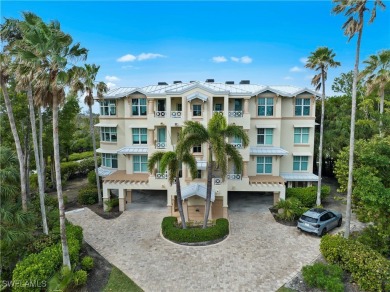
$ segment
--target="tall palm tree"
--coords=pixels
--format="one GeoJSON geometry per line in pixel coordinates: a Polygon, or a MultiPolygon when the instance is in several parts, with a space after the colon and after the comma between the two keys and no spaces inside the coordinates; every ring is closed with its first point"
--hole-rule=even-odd
{"type": "Polygon", "coordinates": [[[103,98],[103,93],[107,92],[108,88],[104,82],[96,82],[96,76],[100,68],[100,66],[85,64],[84,63],[84,67],[78,67],[75,71],[75,76],[73,84],[73,89],[76,91],[80,91],[85,94],[84,104],[88,105],[89,111],[89,115],[90,131],[92,139],[93,147],[95,169],[96,181],[97,188],[98,192],[98,199],[99,205],[102,205],[102,200],[100,184],[98,172],[98,167],[96,149],[96,143],[94,127],[93,122],[93,116],[92,107],[94,103],[93,93],[94,89],[97,91],[97,98],[103,98]]]}
{"type": "Polygon", "coordinates": [[[355,137],[356,100],[359,64],[361,40],[364,26],[364,14],[366,11],[370,13],[369,23],[372,23],[376,17],[376,9],[379,5],[383,10],[385,7],[384,3],[380,0],[373,0],[374,5],[371,9],[367,7],[369,0],[332,0],[336,4],[331,11],[335,14],[345,13],[343,14],[348,17],[347,21],[343,24],[344,35],[348,36],[348,42],[357,34],[357,38],[354,70],[353,74],[352,93],[351,123],[350,130],[349,164],[349,166],[347,193],[346,220],[344,238],[349,238],[350,231],[351,213],[352,192],[353,174],[354,151],[355,137]]]}
{"type": "Polygon", "coordinates": [[[241,155],[237,149],[227,142],[228,138],[236,137],[242,140],[243,147],[247,147],[249,143],[249,138],[246,132],[241,127],[234,125],[228,125],[225,116],[216,113],[209,121],[206,129],[201,123],[192,121],[186,121],[183,130],[182,129],[183,135],[182,143],[179,143],[178,148],[179,151],[188,150],[192,146],[206,143],[208,147],[207,184],[207,190],[205,212],[204,217],[203,228],[207,228],[207,224],[209,215],[211,199],[213,170],[213,157],[215,157],[215,162],[220,169],[223,182],[226,176],[228,164],[227,161],[227,157],[231,158],[237,171],[241,173],[243,161],[241,155]]]}
{"type": "Polygon", "coordinates": [[[321,111],[320,138],[319,147],[319,159],[318,182],[317,197],[316,201],[316,205],[321,205],[321,195],[322,173],[322,167],[323,145],[323,138],[325,107],[325,82],[327,79],[328,68],[331,67],[335,68],[341,65],[340,62],[334,61],[335,54],[332,50],[326,47],[319,47],[317,50],[311,53],[305,66],[318,72],[313,78],[311,82],[314,87],[315,85],[315,90],[320,90],[322,86],[321,111]]]}
{"type": "Polygon", "coordinates": [[[376,55],[372,55],[366,60],[363,62],[366,64],[366,68],[361,72],[360,77],[368,77],[366,82],[368,93],[373,93],[371,92],[377,91],[380,98],[380,106],[379,113],[380,111],[379,129],[379,133],[381,138],[383,135],[382,131],[383,125],[384,100],[385,94],[385,88],[390,82],[390,50],[383,50],[376,55]]]}
{"type": "Polygon", "coordinates": [[[8,71],[11,60],[10,56],[4,53],[0,53],[0,81],[6,108],[10,124],[11,130],[15,143],[16,150],[19,163],[19,167],[21,191],[21,195],[22,207],[23,211],[27,211],[27,193],[26,184],[27,178],[25,164],[25,154],[22,148],[13,113],[13,109],[8,92],[7,86],[7,82],[9,77],[8,71]]]}
{"type": "Polygon", "coordinates": [[[41,77],[36,79],[36,86],[39,91],[35,96],[37,100],[37,104],[51,107],[53,116],[53,142],[55,169],[60,221],[60,229],[63,259],[63,266],[71,267],[65,227],[65,215],[62,189],[59,146],[58,125],[58,115],[59,107],[65,96],[64,88],[69,84],[68,64],[70,60],[86,59],[87,51],[78,44],[73,45],[73,40],[71,36],[61,31],[60,23],[53,21],[47,24],[42,21],[39,17],[32,13],[25,12],[23,14],[25,22],[34,28],[24,36],[23,41],[18,48],[18,56],[27,63],[31,64],[31,68],[36,68],[33,64],[39,64],[37,74],[41,77]]]}
{"type": "Polygon", "coordinates": [[[176,151],[172,151],[164,152],[160,151],[153,153],[149,159],[148,164],[148,169],[150,173],[153,173],[155,167],[159,162],[160,170],[163,174],[167,169],[169,174],[168,179],[171,186],[175,180],[176,182],[176,191],[178,208],[180,216],[183,229],[186,229],[186,223],[182,203],[181,189],[180,178],[180,168],[182,163],[186,164],[189,168],[192,178],[195,178],[197,174],[197,167],[195,158],[188,152],[182,153],[178,152],[176,148],[176,151]]]}

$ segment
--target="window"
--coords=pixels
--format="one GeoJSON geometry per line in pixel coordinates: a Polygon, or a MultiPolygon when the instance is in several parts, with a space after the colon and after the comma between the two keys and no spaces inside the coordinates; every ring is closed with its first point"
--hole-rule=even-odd
{"type": "Polygon", "coordinates": [[[272,157],[264,156],[260,156],[258,157],[257,158],[257,173],[260,174],[272,174],[272,157]]]}
{"type": "Polygon", "coordinates": [[[116,114],[116,104],[115,100],[107,100],[100,102],[100,114],[106,116],[115,116],[116,114]]]}
{"type": "Polygon", "coordinates": [[[201,179],[202,177],[202,170],[197,170],[197,177],[195,178],[201,179]]]}
{"type": "Polygon", "coordinates": [[[106,167],[113,168],[118,168],[117,154],[102,153],[102,165],[106,167]]]}
{"type": "Polygon", "coordinates": [[[201,116],[202,114],[202,110],[201,112],[202,106],[198,104],[199,105],[193,105],[193,116],[201,116]]]}
{"type": "Polygon", "coordinates": [[[201,153],[202,152],[202,148],[201,145],[195,145],[197,146],[193,146],[193,153],[201,153]]]}
{"type": "Polygon", "coordinates": [[[271,128],[258,128],[257,131],[257,144],[260,145],[272,145],[273,143],[273,129],[271,128]]]}
{"type": "Polygon", "coordinates": [[[310,114],[310,98],[296,98],[295,101],[295,115],[298,116],[309,116],[310,114]]]}
{"type": "Polygon", "coordinates": [[[157,100],[157,111],[165,111],[165,100],[157,100]]]}
{"type": "Polygon", "coordinates": [[[305,144],[309,143],[309,128],[303,127],[305,128],[294,128],[294,144],[305,144]]]}
{"type": "Polygon", "coordinates": [[[235,99],[234,102],[234,111],[242,111],[242,99],[235,99]]]}
{"type": "Polygon", "coordinates": [[[308,167],[308,156],[294,156],[293,163],[293,170],[296,171],[307,171],[308,167]]]}
{"type": "Polygon", "coordinates": [[[182,104],[180,103],[178,104],[177,105],[177,111],[182,111],[182,104]]]}
{"type": "Polygon", "coordinates": [[[133,171],[134,173],[138,173],[142,172],[143,173],[148,171],[148,166],[147,168],[148,162],[147,155],[134,155],[133,158],[133,171]]]}
{"type": "Polygon", "coordinates": [[[222,108],[222,104],[215,104],[214,112],[215,111],[222,111],[223,109],[222,108]]]}
{"type": "Polygon", "coordinates": [[[101,141],[110,142],[117,142],[117,131],[116,127],[102,127],[100,128],[101,134],[101,141]]]}
{"type": "Polygon", "coordinates": [[[145,98],[142,98],[138,99],[132,99],[132,115],[135,116],[146,116],[147,112],[146,100],[145,98]]]}
{"type": "Polygon", "coordinates": [[[273,116],[274,100],[273,98],[258,98],[258,116],[273,116]]]}
{"type": "Polygon", "coordinates": [[[133,128],[132,131],[133,140],[133,144],[147,144],[147,128],[133,128]]]}

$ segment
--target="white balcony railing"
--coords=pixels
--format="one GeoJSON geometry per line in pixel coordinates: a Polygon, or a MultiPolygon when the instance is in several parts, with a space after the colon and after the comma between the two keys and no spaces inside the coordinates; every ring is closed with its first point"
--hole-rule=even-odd
{"type": "Polygon", "coordinates": [[[241,111],[229,111],[228,114],[229,117],[243,117],[243,112],[241,111]]]}
{"type": "Polygon", "coordinates": [[[160,118],[162,118],[166,117],[166,111],[156,111],[155,113],[155,117],[160,118]]]}
{"type": "Polygon", "coordinates": [[[155,178],[158,179],[167,179],[168,176],[167,173],[156,173],[155,178]]]}
{"type": "Polygon", "coordinates": [[[182,114],[182,111],[171,111],[171,117],[174,118],[181,118],[182,114]]]}
{"type": "Polygon", "coordinates": [[[229,180],[241,180],[241,174],[227,174],[228,181],[229,180]]]}
{"type": "Polygon", "coordinates": [[[214,113],[212,114],[219,114],[223,115],[223,111],[221,110],[216,110],[212,112],[214,113]]]}
{"type": "Polygon", "coordinates": [[[242,147],[242,143],[241,142],[239,143],[230,143],[232,146],[238,149],[241,149],[242,147]]]}
{"type": "Polygon", "coordinates": [[[156,148],[159,149],[165,149],[167,146],[167,142],[156,142],[156,148]]]}

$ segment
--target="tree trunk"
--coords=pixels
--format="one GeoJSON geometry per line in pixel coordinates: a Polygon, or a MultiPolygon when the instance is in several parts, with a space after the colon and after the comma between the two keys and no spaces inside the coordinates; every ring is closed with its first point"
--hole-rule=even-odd
{"type": "Polygon", "coordinates": [[[51,175],[52,189],[55,190],[56,190],[56,186],[55,182],[56,180],[55,169],[54,156],[53,153],[50,157],[51,161],[50,163],[51,175]]]}
{"type": "Polygon", "coordinates": [[[30,151],[28,135],[29,137],[29,131],[28,127],[27,127],[25,135],[25,145],[24,143],[25,152],[24,150],[25,156],[25,165],[26,183],[26,188],[27,202],[31,199],[30,196],[30,185],[29,181],[30,167],[30,151]]]}
{"type": "Polygon", "coordinates": [[[58,123],[58,111],[59,111],[58,107],[57,92],[54,92],[53,97],[53,141],[54,155],[55,171],[57,191],[59,208],[60,224],[60,230],[62,249],[63,261],[63,265],[68,267],[71,269],[70,259],[68,245],[66,236],[65,215],[63,197],[62,191],[61,172],[60,163],[59,146],[58,123]]]}
{"type": "Polygon", "coordinates": [[[382,129],[383,127],[383,121],[384,103],[385,94],[384,92],[384,88],[381,88],[380,91],[380,107],[379,111],[380,111],[379,130],[379,136],[382,137],[383,137],[382,129]]]}
{"type": "Polygon", "coordinates": [[[176,175],[176,185],[177,201],[179,213],[181,218],[182,226],[183,229],[186,229],[186,223],[184,214],[183,209],[182,203],[181,188],[179,174],[179,172],[177,172],[176,175]]]}
{"type": "Polygon", "coordinates": [[[15,143],[16,150],[19,163],[20,181],[21,189],[22,209],[27,212],[27,199],[26,184],[25,161],[25,156],[23,152],[16,126],[15,120],[13,115],[13,111],[11,102],[9,98],[7,87],[4,81],[1,79],[1,86],[5,102],[7,113],[9,119],[11,130],[15,143]]]}
{"type": "Polygon", "coordinates": [[[322,88],[321,109],[320,135],[319,148],[319,155],[318,174],[318,178],[317,195],[316,204],[317,206],[321,205],[321,196],[322,176],[322,166],[323,146],[323,138],[324,124],[325,104],[325,83],[324,68],[322,68],[322,73],[321,71],[322,79],[322,88]]]}
{"type": "Polygon", "coordinates": [[[40,106],[38,111],[39,119],[39,151],[41,167],[42,180],[43,184],[43,189],[46,190],[46,171],[45,162],[43,154],[43,124],[41,108],[40,106]]]}
{"type": "MultiPolygon", "coordinates": [[[[350,138],[349,157],[349,165],[348,178],[347,195],[346,220],[344,237],[349,238],[350,231],[350,227],[352,211],[352,195],[353,173],[354,154],[355,142],[355,127],[356,105],[357,87],[358,71],[360,50],[360,46],[363,29],[363,25],[358,34],[358,38],[356,48],[355,64],[354,71],[352,89],[352,97],[351,120],[350,138]]],[[[363,24],[363,16],[361,13],[359,21],[363,24]]]]}
{"type": "Polygon", "coordinates": [[[211,201],[212,181],[212,149],[210,144],[208,149],[209,153],[208,152],[209,158],[207,169],[208,169],[207,178],[207,191],[206,198],[205,211],[204,218],[203,229],[207,228],[207,224],[209,215],[211,201]]]}
{"type": "Polygon", "coordinates": [[[94,129],[93,120],[92,105],[89,105],[89,115],[90,131],[92,139],[93,148],[94,160],[95,170],[96,182],[98,194],[98,200],[99,206],[102,206],[102,198],[101,194],[100,181],[98,171],[98,167],[96,149],[96,144],[95,133],[94,129]]]}
{"type": "Polygon", "coordinates": [[[32,89],[30,84],[27,94],[29,106],[30,118],[32,133],[34,155],[38,180],[39,195],[41,212],[43,233],[47,235],[48,233],[48,228],[46,216],[45,203],[45,197],[43,181],[39,154],[38,143],[36,128],[36,122],[34,109],[32,89]]]}

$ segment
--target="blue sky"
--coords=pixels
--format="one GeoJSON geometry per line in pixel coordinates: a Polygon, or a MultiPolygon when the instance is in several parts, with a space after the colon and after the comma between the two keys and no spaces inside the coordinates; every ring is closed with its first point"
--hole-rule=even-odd
{"type": "MultiPolygon", "coordinates": [[[[224,82],[230,80],[238,82],[243,79],[249,79],[252,83],[268,85],[292,85],[311,88],[310,82],[313,72],[304,68],[304,59],[319,46],[327,46],[335,51],[337,60],[343,64],[340,68],[329,70],[327,90],[331,95],[331,83],[340,73],[352,70],[354,63],[356,38],[348,42],[341,28],[346,19],[343,15],[331,15],[332,1],[263,1],[235,2],[231,1],[205,2],[177,1],[173,2],[93,1],[1,1],[1,17],[21,18],[21,11],[31,11],[42,17],[45,21],[58,20],[61,24],[64,31],[72,35],[74,40],[89,49],[88,62],[102,66],[97,79],[107,83],[111,86],[144,86],[163,81],[170,83],[175,80],[187,81],[214,78],[216,82],[224,82]]],[[[361,51],[361,61],[383,49],[390,47],[390,7],[385,11],[379,11],[374,23],[364,28],[361,51]]],[[[390,1],[385,1],[386,6],[390,6],[390,1]]]]}

